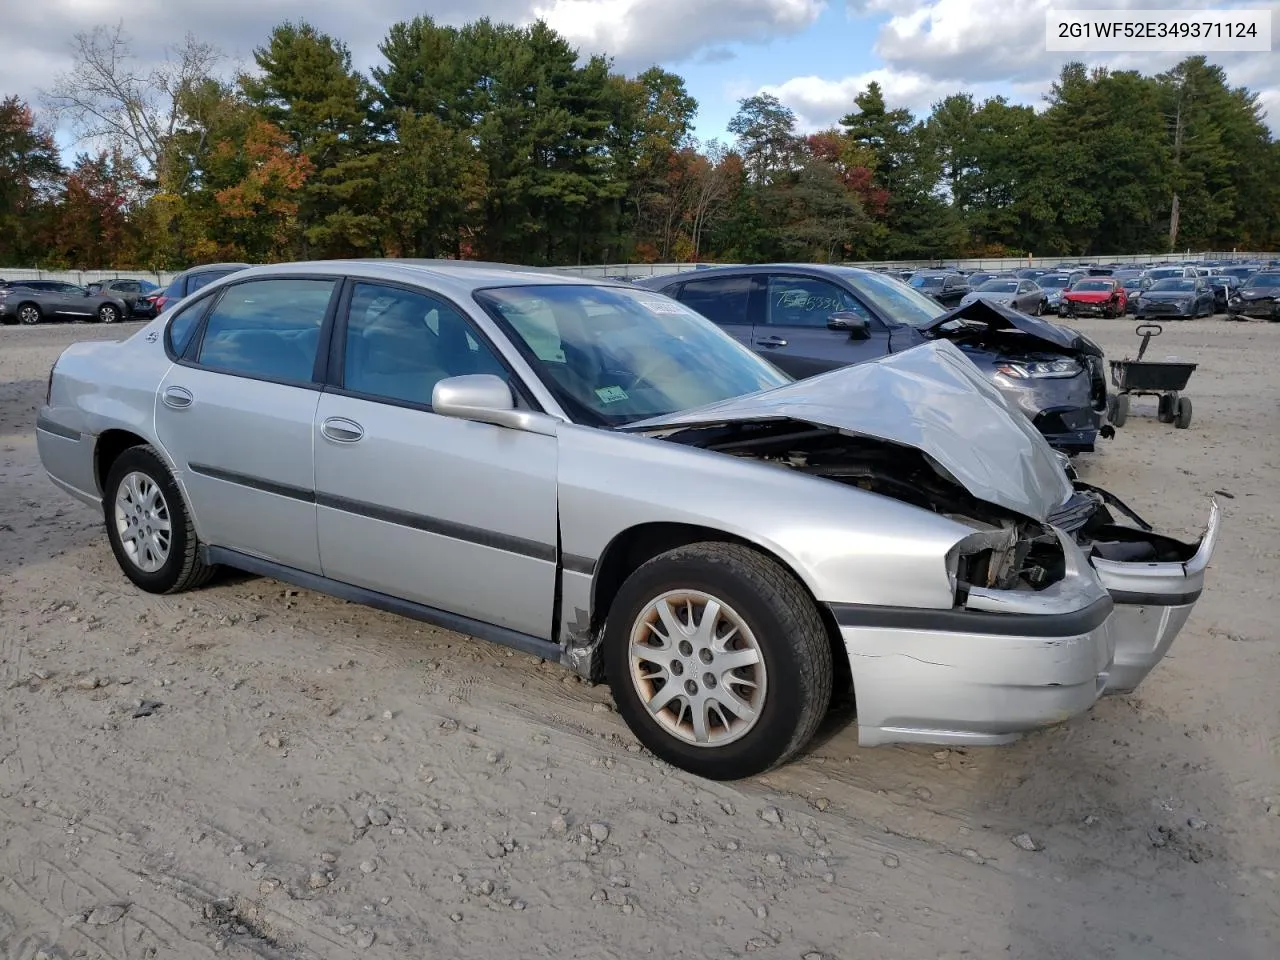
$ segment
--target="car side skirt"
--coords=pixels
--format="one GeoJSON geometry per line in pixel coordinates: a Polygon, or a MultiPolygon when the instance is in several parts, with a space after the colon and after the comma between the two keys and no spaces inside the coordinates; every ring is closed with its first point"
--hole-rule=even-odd
{"type": "Polygon", "coordinates": [[[212,546],[202,546],[202,558],[206,563],[227,566],[253,574],[269,577],[352,602],[359,603],[412,619],[476,637],[559,663],[562,651],[559,644],[498,626],[314,574],[227,548],[212,546]]]}

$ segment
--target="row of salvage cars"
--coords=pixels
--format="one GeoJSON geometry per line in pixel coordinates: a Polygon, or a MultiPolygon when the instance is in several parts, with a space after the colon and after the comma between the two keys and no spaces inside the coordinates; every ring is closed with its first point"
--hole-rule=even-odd
{"type": "MultiPolygon", "coordinates": [[[[1065,347],[1027,334],[1001,310],[956,317],[869,361],[796,380],[679,300],[648,289],[496,265],[422,261],[334,261],[255,267],[210,284],[121,342],[76,343],[56,361],[36,427],[41,460],[56,485],[102,512],[110,545],[125,574],[143,590],[165,594],[203,585],[221,565],[266,575],[510,645],[609,684],[622,716],[642,743],[667,762],[712,779],[742,778],[783,763],[805,747],[835,697],[854,696],[860,743],[997,744],[1087,711],[1103,693],[1133,690],[1163,658],[1199,597],[1220,526],[1215,503],[1204,539],[1190,544],[1158,534],[1110,494],[1081,482],[981,364],[1022,335],[1029,356],[1065,347]]],[[[863,337],[858,316],[835,309],[832,328],[847,338],[863,337]]]]}

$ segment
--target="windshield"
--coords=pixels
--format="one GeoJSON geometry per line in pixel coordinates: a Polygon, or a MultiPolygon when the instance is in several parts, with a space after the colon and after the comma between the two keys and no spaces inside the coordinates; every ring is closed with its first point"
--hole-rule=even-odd
{"type": "Polygon", "coordinates": [[[494,318],[564,409],[579,424],[610,427],[689,409],[790,383],[791,379],[694,311],[661,294],[645,290],[585,285],[529,285],[478,290],[473,298],[494,318]]]}
{"type": "Polygon", "coordinates": [[[1193,291],[1195,288],[1196,280],[1188,278],[1167,278],[1156,281],[1151,288],[1152,292],[1161,291],[1193,291]]]}
{"type": "Polygon", "coordinates": [[[1113,289],[1113,282],[1105,280],[1081,280],[1072,287],[1072,291],[1089,292],[1105,292],[1113,289]]]}
{"type": "Polygon", "coordinates": [[[1068,275],[1047,275],[1040,277],[1037,281],[1042,288],[1055,289],[1062,289],[1068,286],[1070,279],[1068,275]]]}
{"type": "Polygon", "coordinates": [[[1258,273],[1248,280],[1244,286],[1247,288],[1270,288],[1280,286],[1280,273],[1258,273]]]}
{"type": "Polygon", "coordinates": [[[949,311],[932,298],[919,292],[901,281],[853,269],[836,269],[837,273],[843,277],[858,296],[876,312],[892,321],[916,327],[926,327],[949,311]]]}
{"type": "Polygon", "coordinates": [[[911,277],[910,282],[911,286],[917,288],[933,288],[942,286],[944,277],[935,275],[916,275],[911,277]]]}
{"type": "Polygon", "coordinates": [[[1016,292],[1018,288],[1018,281],[1000,280],[991,280],[981,285],[978,289],[981,292],[1016,292]]]}
{"type": "Polygon", "coordinates": [[[1174,277],[1181,277],[1185,269],[1178,267],[1173,268],[1161,268],[1150,270],[1148,276],[1156,280],[1174,277]]]}

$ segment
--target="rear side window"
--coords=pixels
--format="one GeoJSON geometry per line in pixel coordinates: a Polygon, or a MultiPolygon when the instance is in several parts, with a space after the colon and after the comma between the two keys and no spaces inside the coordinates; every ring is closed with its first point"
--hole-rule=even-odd
{"type": "Polygon", "coordinates": [[[209,299],[206,297],[185,307],[172,317],[166,330],[166,336],[170,354],[174,357],[181,357],[189,345],[198,325],[199,320],[209,299]]]}
{"type": "Polygon", "coordinates": [[[209,314],[196,360],[202,365],[230,373],[264,379],[306,383],[312,380],[321,329],[336,282],[332,280],[281,278],[245,282],[226,288],[209,314]]]}
{"type": "Polygon", "coordinates": [[[750,325],[749,304],[752,281],[751,276],[733,276],[708,278],[686,282],[676,299],[719,325],[750,325]]]}

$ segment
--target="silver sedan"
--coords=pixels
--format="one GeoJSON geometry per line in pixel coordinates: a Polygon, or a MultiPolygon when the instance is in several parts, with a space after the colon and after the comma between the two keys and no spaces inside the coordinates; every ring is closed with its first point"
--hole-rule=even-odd
{"type": "Polygon", "coordinates": [[[861,743],[997,744],[1088,710],[1103,692],[1133,689],[1162,658],[1197,601],[1217,533],[1216,505],[1203,540],[1186,544],[1111,516],[1119,501],[1073,480],[1040,434],[953,345],[941,341],[796,383],[685,306],[652,291],[482,264],[350,260],[261,267],[239,272],[192,295],[124,342],[74,344],[56,361],[36,427],[41,460],[57,486],[99,510],[121,569],[140,589],[165,594],[201,586],[225,565],[426,620],[547,658],[610,686],[620,713],[642,743],[667,761],[709,778],[743,778],[785,761],[805,746],[837,693],[855,693],[861,743]]]}
{"type": "Polygon", "coordinates": [[[980,299],[998,303],[1023,313],[1038,316],[1043,314],[1048,302],[1048,293],[1032,280],[1013,278],[997,278],[987,280],[965,296],[960,302],[962,306],[980,299]]]}

